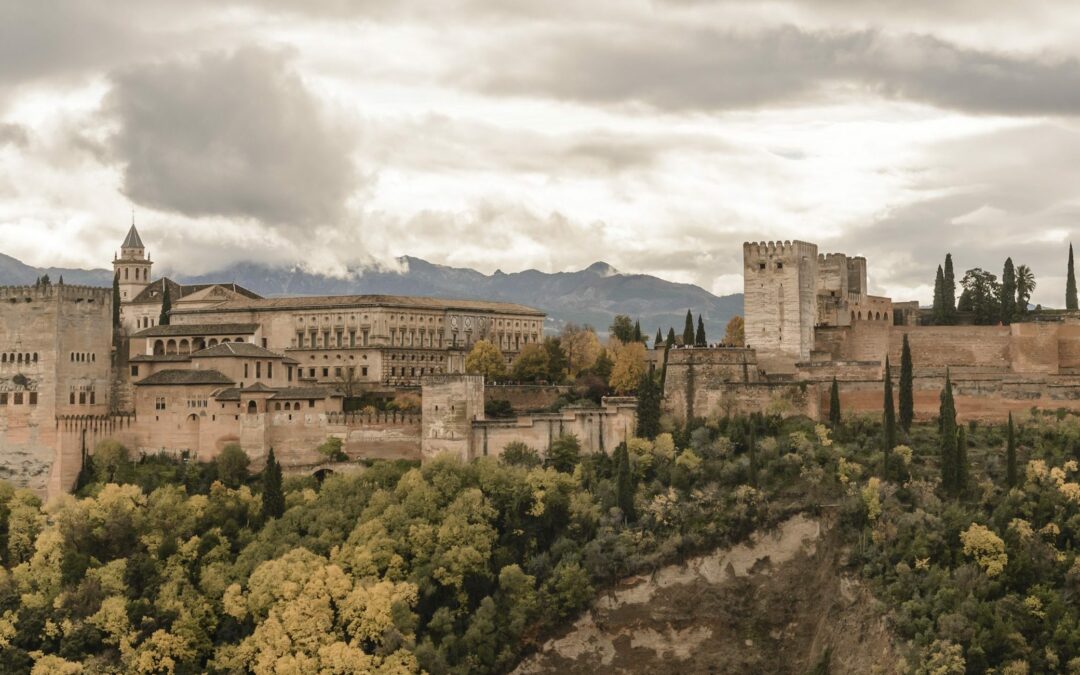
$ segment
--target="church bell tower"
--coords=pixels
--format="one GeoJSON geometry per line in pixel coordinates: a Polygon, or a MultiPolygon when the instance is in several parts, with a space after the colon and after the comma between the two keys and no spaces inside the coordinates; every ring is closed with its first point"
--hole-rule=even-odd
{"type": "Polygon", "coordinates": [[[114,256],[113,267],[118,280],[121,304],[126,304],[136,297],[141,291],[149,285],[152,265],[152,261],[146,256],[144,246],[133,222],[122,245],[119,257],[114,256]]]}

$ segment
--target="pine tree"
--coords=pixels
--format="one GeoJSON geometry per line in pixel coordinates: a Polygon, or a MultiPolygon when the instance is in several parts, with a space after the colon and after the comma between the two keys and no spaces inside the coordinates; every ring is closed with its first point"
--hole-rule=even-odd
{"type": "Polygon", "coordinates": [[[630,468],[628,449],[626,443],[621,443],[616,449],[615,453],[616,475],[616,492],[617,504],[627,522],[631,522],[635,519],[634,508],[634,489],[633,478],[630,468]]]}
{"type": "Polygon", "coordinates": [[[281,517],[285,510],[285,498],[282,485],[282,473],[280,465],[276,461],[272,446],[268,454],[267,462],[262,475],[263,486],[262,499],[262,515],[264,520],[281,517]]]}
{"type": "Polygon", "coordinates": [[[884,376],[883,415],[884,439],[884,451],[887,457],[897,445],[896,420],[890,362],[888,356],[886,356],[884,376]]]}
{"type": "Polygon", "coordinates": [[[171,310],[171,301],[168,284],[163,284],[164,289],[160,316],[159,319],[159,325],[169,325],[169,313],[171,310]]]}
{"type": "Polygon", "coordinates": [[[901,429],[906,433],[910,432],[913,419],[913,362],[907,333],[903,336],[901,360],[901,368],[899,382],[899,420],[901,429]]]}
{"type": "Polygon", "coordinates": [[[947,494],[955,495],[957,491],[957,432],[954,402],[950,375],[947,370],[945,386],[941,394],[941,401],[939,413],[942,487],[947,494]]]}
{"type": "Polygon", "coordinates": [[[698,347],[707,347],[708,345],[702,316],[699,313],[694,345],[698,347]]]}
{"type": "Polygon", "coordinates": [[[944,288],[945,284],[943,271],[941,266],[939,265],[936,272],[932,310],[933,321],[935,325],[942,325],[946,323],[945,290],[944,288]]]}
{"type": "Polygon", "coordinates": [[[945,311],[945,315],[949,323],[954,323],[957,309],[956,284],[953,262],[951,253],[946,253],[943,280],[943,303],[945,311]]]}
{"type": "Polygon", "coordinates": [[[1013,262],[1009,256],[1005,261],[1000,289],[1000,318],[1003,323],[1008,324],[1016,318],[1017,312],[1016,289],[1016,274],[1013,262]]]}
{"type": "Polygon", "coordinates": [[[1073,250],[1071,242],[1069,248],[1067,271],[1066,296],[1066,309],[1070,310],[1074,310],[1078,309],[1077,289],[1075,275],[1073,250]]]}
{"type": "Polygon", "coordinates": [[[642,375],[637,394],[636,434],[639,438],[654,439],[660,431],[661,401],[661,393],[655,378],[649,373],[642,375]]]}
{"type": "Polygon", "coordinates": [[[121,299],[119,287],[119,273],[115,273],[112,288],[112,320],[114,329],[119,327],[121,323],[121,299]]]}
{"type": "Polygon", "coordinates": [[[841,407],[838,383],[834,376],[832,383],[830,397],[829,421],[833,429],[839,428],[842,421],[841,407]]]}
{"type": "Polygon", "coordinates": [[[695,339],[695,334],[692,314],[690,310],[688,310],[686,316],[683,334],[682,337],[682,345],[688,347],[694,345],[695,339]]]}
{"type": "Polygon", "coordinates": [[[675,345],[676,341],[675,335],[673,327],[669,327],[669,329],[666,340],[666,347],[670,348],[675,345]]]}
{"type": "Polygon", "coordinates": [[[1017,469],[1016,444],[1014,422],[1010,411],[1008,421],[1007,449],[1006,460],[1006,481],[1007,485],[1010,489],[1017,486],[1017,469]]]}

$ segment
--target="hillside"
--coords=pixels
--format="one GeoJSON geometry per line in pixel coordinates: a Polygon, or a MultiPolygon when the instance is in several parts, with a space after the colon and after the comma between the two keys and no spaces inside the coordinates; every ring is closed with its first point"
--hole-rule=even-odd
{"type": "MultiPolygon", "coordinates": [[[[626,314],[641,320],[642,329],[651,337],[657,328],[682,330],[686,310],[704,314],[707,333],[713,341],[719,339],[729,318],[742,312],[742,295],[716,296],[697,286],[670,282],[650,275],[621,273],[602,261],[576,272],[547,273],[536,270],[486,275],[471,269],[437,265],[418,258],[407,257],[400,259],[405,272],[355,268],[345,277],[331,277],[294,268],[275,267],[249,262],[235,264],[217,272],[193,276],[165,272],[178,281],[190,283],[235,282],[265,296],[381,293],[467,299],[489,299],[535,306],[549,313],[548,331],[554,331],[567,322],[591,324],[601,333],[605,332],[615,314],[626,314]]],[[[0,253],[0,284],[26,284],[46,273],[56,282],[62,275],[66,283],[106,286],[111,283],[111,271],[100,269],[35,268],[0,253]]]]}

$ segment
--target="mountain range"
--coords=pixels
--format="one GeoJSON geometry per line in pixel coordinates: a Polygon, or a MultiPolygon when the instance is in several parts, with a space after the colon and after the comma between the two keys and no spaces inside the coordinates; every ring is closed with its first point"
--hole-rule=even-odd
{"type": "MultiPolygon", "coordinates": [[[[267,297],[285,295],[380,294],[416,295],[458,299],[483,299],[517,303],[539,308],[548,313],[548,332],[556,331],[567,322],[592,325],[603,335],[616,314],[626,314],[639,321],[646,336],[653,337],[658,327],[666,334],[669,326],[681,335],[687,309],[703,316],[709,340],[718,342],[730,317],[742,313],[742,294],[717,296],[693,284],[674,283],[645,274],[623,274],[602,261],[576,272],[547,273],[532,269],[508,274],[498,270],[489,276],[471,269],[439,265],[414,257],[399,258],[403,272],[355,268],[343,277],[326,276],[295,268],[270,266],[248,262],[237,263],[213,273],[202,275],[168,275],[181,283],[235,282],[267,297]]],[[[0,253],[0,285],[31,284],[44,273],[55,283],[62,276],[65,283],[104,286],[112,284],[112,271],[100,269],[37,268],[0,253]]]]}

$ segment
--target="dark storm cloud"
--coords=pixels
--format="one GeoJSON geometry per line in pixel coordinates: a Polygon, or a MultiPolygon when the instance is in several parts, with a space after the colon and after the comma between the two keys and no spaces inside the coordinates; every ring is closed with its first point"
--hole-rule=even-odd
{"type": "Polygon", "coordinates": [[[248,47],[231,54],[209,53],[195,60],[146,64],[117,73],[104,103],[104,112],[118,124],[118,130],[108,143],[111,156],[124,167],[124,192],[138,204],[191,216],[253,217],[269,224],[300,226],[333,220],[341,214],[346,197],[357,187],[349,155],[350,141],[326,119],[323,110],[281,53],[248,47]]]}
{"type": "Polygon", "coordinates": [[[1080,64],[1076,60],[1000,53],[963,48],[930,35],[892,35],[874,30],[812,32],[789,26],[752,33],[744,33],[659,24],[628,29],[612,27],[534,31],[508,45],[498,46],[458,71],[458,80],[491,94],[550,97],[600,104],[643,104],[654,108],[682,111],[754,108],[871,94],[979,113],[1032,114],[1080,112],[1080,64]]]}

